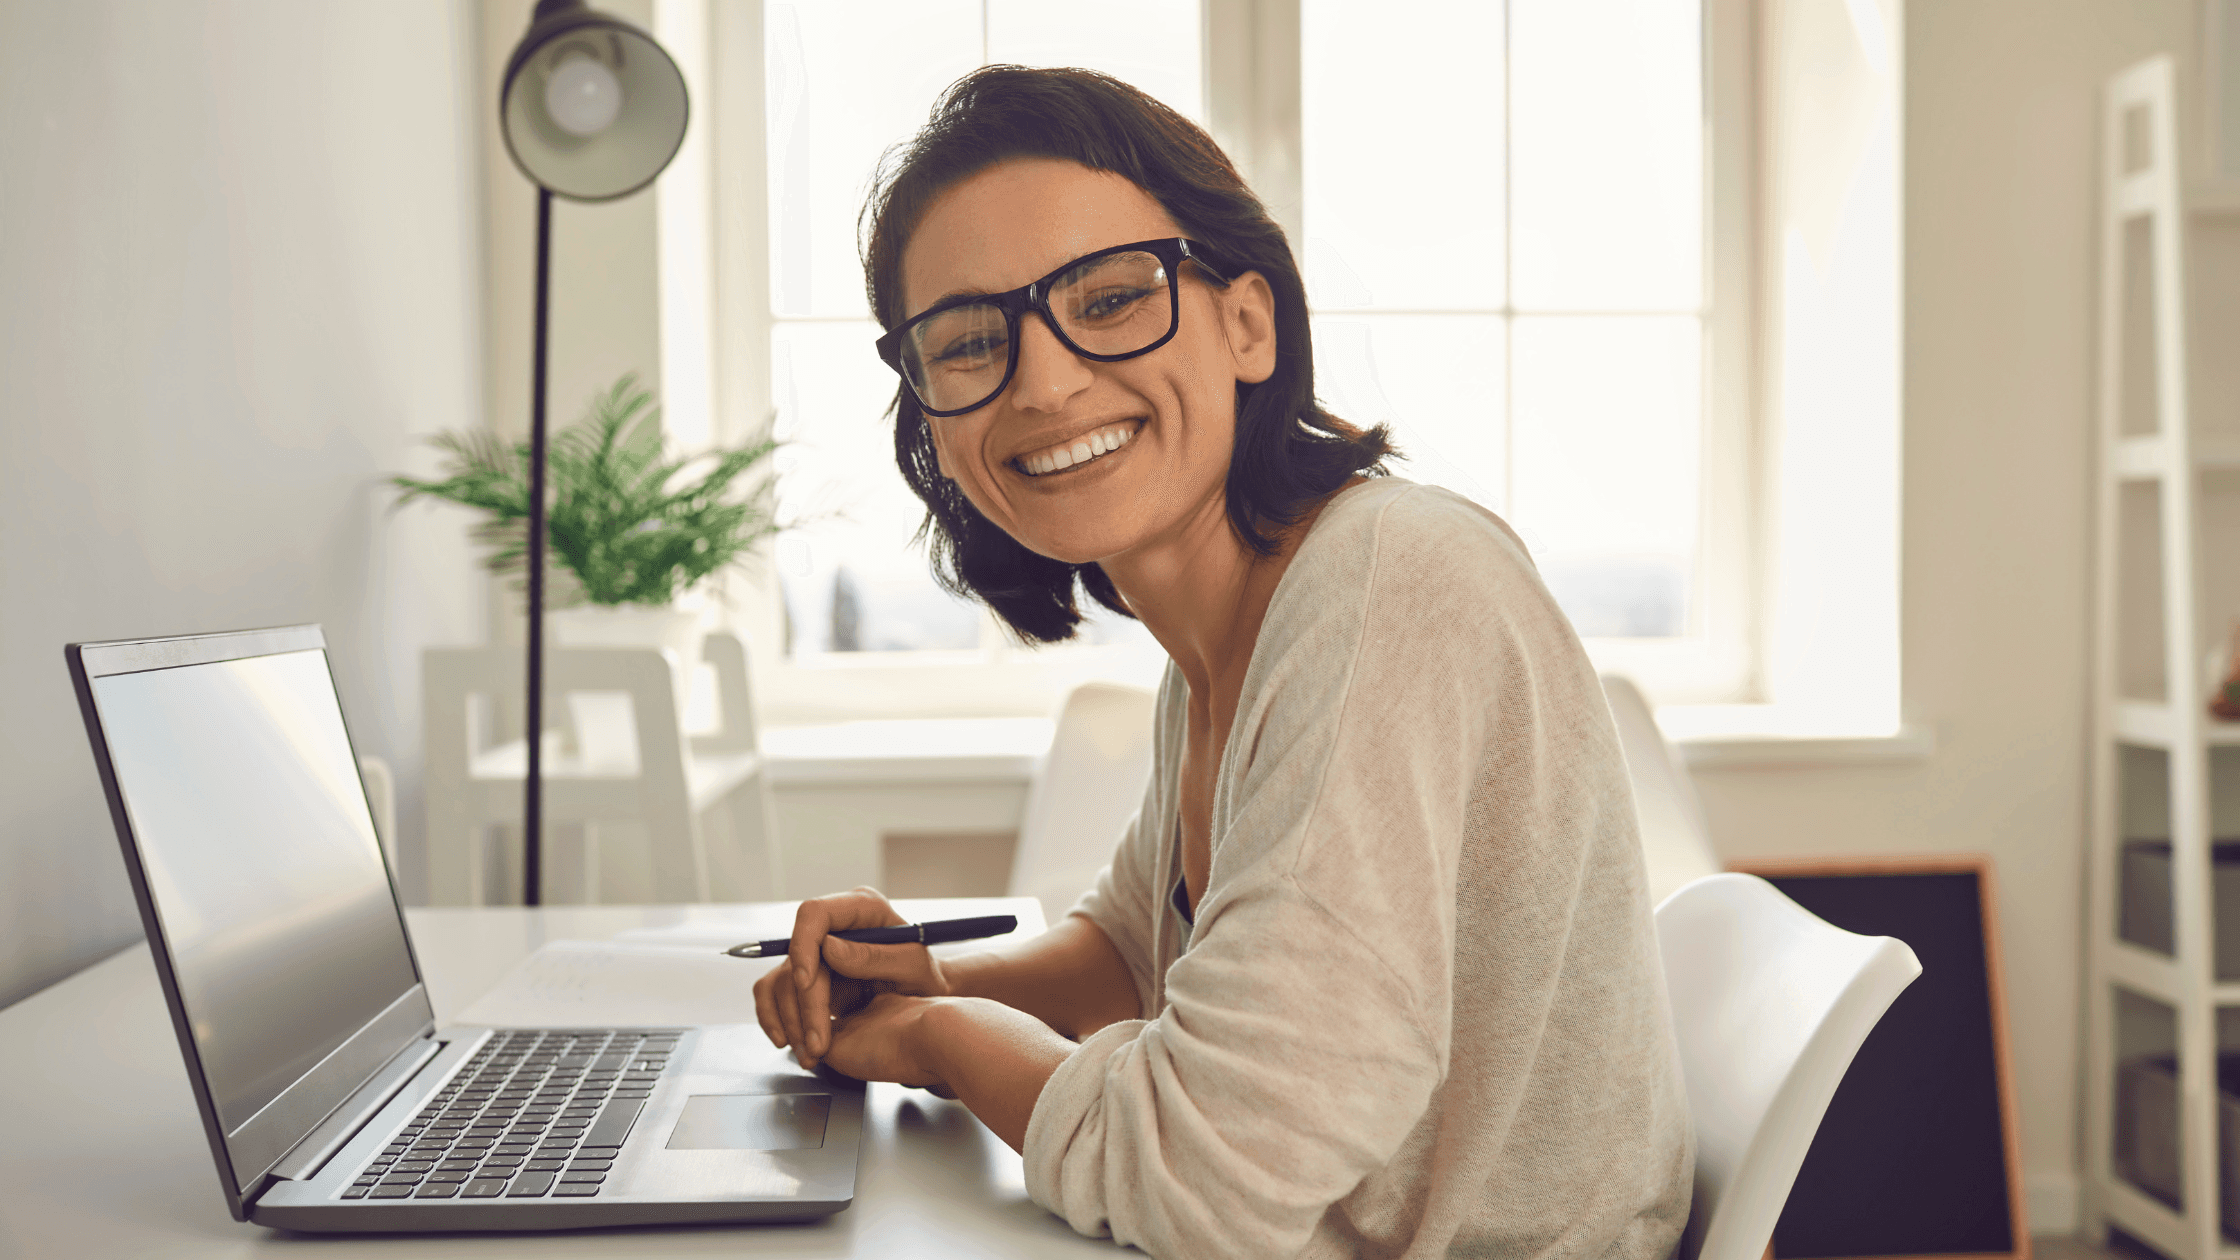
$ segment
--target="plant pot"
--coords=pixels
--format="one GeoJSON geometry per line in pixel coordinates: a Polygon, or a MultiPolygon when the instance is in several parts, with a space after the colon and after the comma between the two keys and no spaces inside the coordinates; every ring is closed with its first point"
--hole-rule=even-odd
{"type": "MultiPolygon", "coordinates": [[[[705,602],[695,595],[689,595],[664,608],[639,605],[581,605],[551,612],[548,623],[555,646],[565,648],[600,647],[638,647],[662,649],[670,656],[673,691],[680,723],[686,713],[705,635],[702,617],[705,602]]],[[[635,722],[628,695],[618,693],[569,694],[568,703],[578,751],[587,767],[633,772],[638,760],[635,722]]]]}

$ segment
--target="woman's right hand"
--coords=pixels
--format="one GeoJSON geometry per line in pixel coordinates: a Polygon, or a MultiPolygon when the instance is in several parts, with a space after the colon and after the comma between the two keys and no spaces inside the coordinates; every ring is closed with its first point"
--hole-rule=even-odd
{"type": "Polygon", "coordinates": [[[951,997],[952,989],[938,962],[922,944],[868,945],[835,938],[829,934],[850,929],[897,925],[907,922],[877,890],[862,886],[851,891],[805,900],[799,905],[786,961],[756,981],[754,989],[757,1019],[776,1047],[792,1047],[803,1067],[814,1067],[830,1048],[832,1018],[853,1013],[880,992],[894,992],[916,996],[951,997]]]}

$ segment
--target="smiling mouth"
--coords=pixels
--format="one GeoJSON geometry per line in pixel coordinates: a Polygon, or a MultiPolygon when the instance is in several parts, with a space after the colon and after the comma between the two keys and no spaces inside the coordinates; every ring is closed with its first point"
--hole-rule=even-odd
{"type": "Polygon", "coordinates": [[[1013,467],[1030,477],[1048,476],[1093,462],[1127,444],[1139,432],[1142,422],[1131,420],[1103,427],[1069,443],[1060,444],[1019,456],[1010,461],[1013,467]]]}

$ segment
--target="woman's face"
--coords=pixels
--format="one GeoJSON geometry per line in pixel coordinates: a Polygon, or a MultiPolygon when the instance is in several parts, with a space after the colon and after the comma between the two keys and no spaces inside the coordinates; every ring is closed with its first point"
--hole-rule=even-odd
{"type": "MultiPolygon", "coordinates": [[[[1148,354],[1112,364],[1079,359],[1032,312],[1021,318],[1017,367],[1009,384],[994,400],[965,415],[928,418],[942,474],[953,479],[978,510],[1023,545],[1040,554],[1075,564],[1106,560],[1210,527],[1226,530],[1222,492],[1234,443],[1236,383],[1264,381],[1276,362],[1272,293],[1256,272],[1219,289],[1188,263],[1182,265],[1179,324],[1173,340],[1148,354]],[[1092,457],[1062,469],[1050,467],[1057,451],[1072,455],[1083,442],[1092,457]]],[[[1001,162],[958,184],[934,201],[906,247],[902,261],[903,307],[912,316],[952,293],[1004,293],[1030,283],[1081,256],[1111,246],[1183,234],[1157,201],[1125,178],[1057,159],[1018,159],[1001,162]]]]}

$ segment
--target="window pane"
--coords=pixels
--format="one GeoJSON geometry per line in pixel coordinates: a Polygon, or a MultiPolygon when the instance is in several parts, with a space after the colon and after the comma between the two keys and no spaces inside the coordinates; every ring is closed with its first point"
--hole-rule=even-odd
{"type": "Polygon", "coordinates": [[[951,597],[933,584],[923,552],[910,542],[924,511],[895,468],[891,422],[885,414],[897,382],[870,348],[878,327],[869,320],[777,325],[771,336],[778,437],[787,444],[776,454],[781,519],[805,522],[780,542],[780,574],[796,652],[977,648],[979,608],[951,597]]]}
{"type": "Polygon", "coordinates": [[[1371,6],[1349,0],[1302,0],[1302,178],[1305,243],[1303,264],[1313,303],[1320,308],[1498,309],[1505,305],[1502,178],[1503,37],[1500,4],[1473,0],[1392,0],[1371,6]]]}
{"type": "Polygon", "coordinates": [[[980,0],[850,0],[844,3],[771,3],[766,11],[767,107],[773,311],[780,315],[853,317],[868,314],[854,230],[880,154],[921,127],[938,92],[979,63],[982,47],[980,0]]]}
{"type": "Polygon", "coordinates": [[[1513,325],[1513,517],[1550,587],[1582,636],[1669,637],[1686,633],[1689,586],[1699,535],[1701,335],[1696,317],[1581,317],[1518,317],[1513,325]]]}
{"type": "Polygon", "coordinates": [[[1392,423],[1394,441],[1408,458],[1394,467],[1396,475],[1452,489],[1498,512],[1503,508],[1505,475],[1500,406],[1504,393],[1505,362],[1503,320],[1495,315],[1319,315],[1312,322],[1317,394],[1334,414],[1359,424],[1392,423]]]}
{"type": "Polygon", "coordinates": [[[1702,102],[1699,5],[1688,0],[1511,0],[1511,161],[1515,306],[1523,310],[1692,310],[1702,299],[1702,102]]]}
{"type": "Polygon", "coordinates": [[[1199,4],[1194,0],[987,0],[987,60],[991,63],[1080,67],[1108,73],[1140,89],[1188,117],[1203,123],[1199,4]]]}

